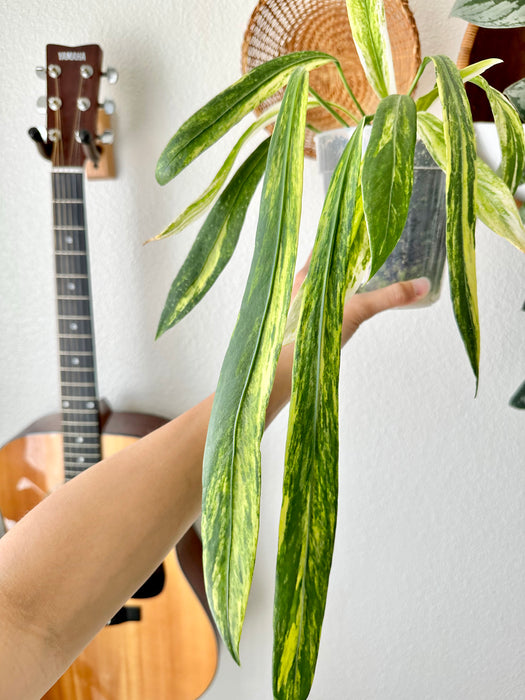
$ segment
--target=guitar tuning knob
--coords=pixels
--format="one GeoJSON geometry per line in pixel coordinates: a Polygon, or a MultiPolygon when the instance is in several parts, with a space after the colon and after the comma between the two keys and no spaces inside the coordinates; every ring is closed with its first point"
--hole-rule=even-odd
{"type": "Polygon", "coordinates": [[[114,134],[112,130],[104,130],[103,134],[97,135],[97,139],[100,143],[105,145],[109,145],[113,144],[114,140],[114,134]]]}
{"type": "Polygon", "coordinates": [[[109,84],[115,84],[118,80],[118,73],[116,69],[108,67],[105,72],[104,71],[101,75],[107,79],[109,84]]]}
{"type": "Polygon", "coordinates": [[[46,96],[41,96],[37,98],[36,106],[37,110],[40,114],[41,113],[45,114],[47,110],[47,100],[46,96]]]}
{"type": "Polygon", "coordinates": [[[115,110],[115,103],[111,100],[106,100],[101,104],[99,105],[104,111],[107,115],[111,115],[114,114],[115,110]]]}
{"type": "Polygon", "coordinates": [[[42,66],[36,66],[35,70],[37,77],[43,80],[46,80],[47,76],[46,68],[42,66]]]}

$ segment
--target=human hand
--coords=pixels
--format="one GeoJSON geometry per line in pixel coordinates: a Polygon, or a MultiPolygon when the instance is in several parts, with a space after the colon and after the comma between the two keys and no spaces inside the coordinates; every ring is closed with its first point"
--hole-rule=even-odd
{"type": "MultiPolygon", "coordinates": [[[[430,282],[426,277],[413,280],[395,283],[373,291],[356,294],[351,297],[345,305],[343,320],[342,337],[342,344],[346,343],[358,329],[361,324],[380,312],[409,305],[424,298],[430,289],[430,282]]],[[[303,267],[297,272],[292,289],[292,298],[294,297],[304,280],[308,271],[311,257],[311,252],[303,267]]]]}

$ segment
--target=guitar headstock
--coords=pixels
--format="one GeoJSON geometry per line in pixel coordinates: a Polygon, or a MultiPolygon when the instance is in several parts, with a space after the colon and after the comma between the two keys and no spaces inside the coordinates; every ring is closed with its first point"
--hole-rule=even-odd
{"type": "MultiPolygon", "coordinates": [[[[49,44],[46,48],[46,67],[37,69],[37,73],[46,80],[47,92],[45,100],[47,131],[47,142],[43,140],[38,130],[33,128],[29,132],[31,137],[37,144],[42,155],[50,159],[55,167],[82,167],[88,158],[96,163],[98,159],[98,150],[95,143],[97,138],[96,132],[99,107],[99,86],[101,76],[107,76],[110,82],[116,82],[116,71],[109,69],[106,73],[102,73],[102,49],[96,44],[72,47],[49,44]]],[[[104,105],[109,114],[113,110],[113,104],[108,101],[104,105]]]]}

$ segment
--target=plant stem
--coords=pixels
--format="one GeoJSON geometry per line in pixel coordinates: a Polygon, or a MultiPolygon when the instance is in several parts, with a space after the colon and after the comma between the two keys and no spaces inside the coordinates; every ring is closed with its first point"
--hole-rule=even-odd
{"type": "Polygon", "coordinates": [[[314,89],[310,87],[309,91],[330,114],[345,127],[350,125],[343,119],[332,105],[332,104],[324,100],[314,89]]]}
{"type": "Polygon", "coordinates": [[[411,96],[416,87],[419,80],[427,65],[431,60],[429,57],[425,57],[421,63],[414,79],[407,94],[411,96]]]}
{"type": "Polygon", "coordinates": [[[360,104],[354,94],[344,74],[340,63],[336,60],[335,64],[340,76],[343,83],[351,98],[362,116],[366,116],[366,115],[360,104]]]}

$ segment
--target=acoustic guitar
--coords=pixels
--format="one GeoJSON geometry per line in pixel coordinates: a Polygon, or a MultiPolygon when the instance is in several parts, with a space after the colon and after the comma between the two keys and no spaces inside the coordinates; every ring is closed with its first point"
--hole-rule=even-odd
{"type": "MultiPolygon", "coordinates": [[[[102,74],[102,50],[96,45],[70,47],[47,45],[47,68],[39,69],[47,81],[47,139],[35,128],[29,131],[41,154],[51,161],[53,225],[54,230],[61,402],[62,413],[47,416],[31,425],[0,449],[0,524],[8,529],[56,488],[102,458],[124,448],[167,421],[155,415],[112,412],[104,401],[98,401],[84,197],[84,167],[88,159],[95,168],[101,152],[96,137],[99,77],[106,75],[113,83],[117,73],[111,69],[102,74]]],[[[193,527],[161,566],[97,636],[44,698],[50,700],[194,700],[208,688],[216,672],[218,651],[216,631],[211,620],[204,592],[200,540],[193,527]]]]}

